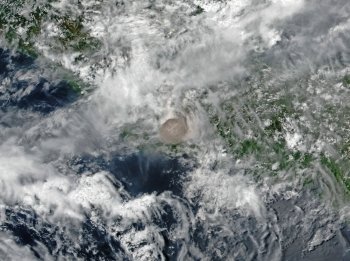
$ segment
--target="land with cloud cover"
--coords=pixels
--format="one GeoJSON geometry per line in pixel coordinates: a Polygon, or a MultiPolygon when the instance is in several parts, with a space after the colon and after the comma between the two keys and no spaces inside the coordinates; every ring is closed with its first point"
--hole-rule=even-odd
{"type": "Polygon", "coordinates": [[[51,260],[62,259],[101,260],[348,260],[350,236],[349,220],[350,112],[350,3],[346,0],[267,0],[224,1],[208,0],[158,0],[126,1],[82,0],[78,1],[5,0],[0,3],[0,254],[1,260],[51,260]]]}

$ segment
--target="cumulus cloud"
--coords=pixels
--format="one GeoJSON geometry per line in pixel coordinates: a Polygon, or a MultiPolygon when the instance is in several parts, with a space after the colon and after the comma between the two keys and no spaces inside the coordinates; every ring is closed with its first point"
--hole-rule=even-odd
{"type": "MultiPolygon", "coordinates": [[[[180,222],[172,231],[173,238],[179,238],[190,244],[188,232],[193,224],[195,216],[182,200],[169,193],[147,194],[132,198],[108,171],[87,172],[78,175],[65,165],[75,155],[110,155],[119,149],[120,135],[124,127],[145,135],[153,146],[157,141],[156,137],[160,121],[178,111],[187,112],[190,127],[189,136],[201,148],[201,152],[194,155],[197,165],[189,174],[183,186],[186,199],[199,201],[201,212],[196,217],[213,213],[219,216],[227,212],[264,218],[266,214],[265,203],[260,191],[250,178],[235,170],[234,160],[226,155],[219,140],[210,136],[209,125],[206,113],[198,101],[204,91],[212,87],[210,100],[219,104],[221,95],[226,95],[227,87],[253,72],[249,66],[253,58],[258,56],[279,73],[278,77],[297,74],[326,65],[329,69],[348,66],[350,59],[348,51],[349,29],[349,7],[346,0],[334,1],[275,0],[267,1],[209,1],[124,1],[122,7],[107,1],[97,10],[87,12],[85,25],[102,43],[100,50],[83,65],[75,63],[76,54],[68,53],[60,56],[51,52],[45,39],[38,41],[37,46],[47,58],[60,64],[96,86],[95,90],[76,103],[55,111],[47,116],[34,115],[35,124],[25,124],[6,130],[0,130],[2,141],[0,145],[0,200],[3,205],[21,204],[48,218],[52,214],[56,219],[65,218],[81,221],[96,207],[101,210],[94,218],[100,214],[106,219],[112,234],[119,238],[125,251],[135,258],[153,259],[160,256],[165,245],[161,231],[151,223],[163,214],[165,204],[171,205],[180,222]],[[198,4],[205,10],[201,15],[192,15],[198,4]],[[133,222],[142,222],[144,229],[133,229],[133,222]],[[113,221],[118,218],[119,225],[113,221]]],[[[293,150],[300,145],[301,134],[291,132],[286,135],[287,145],[293,150]]],[[[67,1],[61,1],[59,8],[66,8],[73,12],[80,12],[67,1]]],[[[87,9],[94,5],[95,1],[82,1],[82,7],[87,9]]],[[[18,251],[18,256],[27,255],[27,248],[18,250],[14,247],[10,251],[18,251]]],[[[6,118],[1,111],[1,119],[11,123],[9,113],[6,118]]],[[[0,241],[0,251],[11,243],[0,241]]],[[[54,24],[46,24],[48,31],[54,24]]],[[[315,245],[321,242],[316,238],[315,245]]]]}

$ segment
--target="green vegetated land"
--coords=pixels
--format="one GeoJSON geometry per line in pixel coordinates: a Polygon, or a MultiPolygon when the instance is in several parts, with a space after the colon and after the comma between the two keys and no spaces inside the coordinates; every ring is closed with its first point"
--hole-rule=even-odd
{"type": "Polygon", "coordinates": [[[211,121],[227,145],[227,150],[238,158],[245,158],[253,156],[261,167],[265,167],[267,171],[275,175],[281,170],[286,170],[293,167],[304,168],[309,167],[314,159],[313,155],[309,153],[296,150],[292,150],[287,147],[285,139],[283,135],[283,123],[287,114],[283,105],[279,109],[277,108],[276,114],[271,115],[267,126],[259,126],[257,115],[254,115],[253,108],[242,108],[237,107],[236,110],[231,107],[225,105],[226,102],[230,103],[235,101],[227,101],[223,103],[224,113],[221,117],[216,114],[211,114],[211,121]],[[246,132],[250,133],[248,138],[238,134],[246,132]],[[230,115],[228,118],[226,115],[230,115]]]}
{"type": "Polygon", "coordinates": [[[345,86],[350,87],[350,75],[345,75],[343,79],[343,83],[345,86]]]}
{"type": "Polygon", "coordinates": [[[83,26],[84,20],[83,14],[77,16],[69,13],[63,14],[58,10],[53,7],[52,3],[57,1],[32,1],[18,0],[16,1],[2,1],[0,4],[0,31],[9,45],[24,53],[34,57],[38,55],[38,51],[34,45],[45,28],[46,23],[51,22],[58,27],[59,32],[53,37],[52,42],[54,48],[58,48],[64,51],[69,50],[78,51],[83,53],[95,50],[100,44],[97,38],[89,36],[89,31],[83,26]]]}
{"type": "MultiPolygon", "coordinates": [[[[323,86],[306,78],[289,89],[288,82],[278,87],[264,86],[263,81],[257,77],[255,80],[244,82],[232,88],[238,89],[241,93],[223,98],[220,106],[214,106],[204,101],[203,106],[207,110],[211,122],[225,143],[227,149],[235,158],[251,162],[246,172],[257,176],[266,175],[278,178],[279,175],[296,175],[302,185],[306,187],[316,183],[319,176],[317,174],[319,166],[336,180],[344,189],[346,193],[350,193],[349,169],[350,165],[350,143],[345,141],[350,139],[349,127],[350,123],[349,111],[345,106],[340,107],[331,100],[319,106],[319,102],[313,101],[305,91],[307,84],[314,84],[320,88],[332,92],[331,85],[340,79],[330,79],[329,83],[323,86]],[[299,143],[304,145],[290,148],[287,143],[287,133],[300,133],[301,137],[299,143]],[[318,149],[313,148],[318,140],[332,140],[337,136],[337,141],[327,145],[333,149],[328,152],[328,146],[324,146],[318,149]],[[306,109],[301,109],[301,103],[306,104],[306,109]],[[310,114],[310,110],[315,112],[310,114]],[[331,128],[334,125],[336,129],[331,128]]],[[[346,75],[341,81],[346,85],[350,79],[346,75]]]]}
{"type": "MultiPolygon", "coordinates": [[[[6,46],[30,57],[36,58],[40,55],[40,51],[35,43],[43,41],[50,41],[44,45],[50,47],[52,52],[58,54],[66,52],[78,52],[77,61],[82,60],[88,55],[97,50],[100,45],[99,40],[91,36],[88,31],[84,26],[84,19],[83,14],[79,15],[73,15],[69,12],[63,13],[55,8],[52,4],[58,1],[53,0],[45,1],[40,1],[17,0],[13,1],[0,1],[0,37],[3,39],[6,46]],[[55,35],[50,38],[45,35],[49,23],[56,26],[58,30],[55,35]]],[[[66,79],[76,93],[81,93],[86,84],[68,72],[66,79]]]]}

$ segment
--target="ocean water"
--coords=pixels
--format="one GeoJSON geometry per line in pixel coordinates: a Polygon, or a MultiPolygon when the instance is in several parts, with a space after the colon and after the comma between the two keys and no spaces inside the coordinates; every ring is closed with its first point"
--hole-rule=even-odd
{"type": "Polygon", "coordinates": [[[348,180],[350,128],[350,3],[346,0],[245,0],[175,0],[105,1],[101,0],[51,1],[27,0],[1,3],[7,18],[0,23],[0,260],[296,260],[350,260],[349,195],[350,184],[348,180]],[[183,143],[174,145],[162,144],[158,130],[162,123],[178,113],[185,116],[190,129],[183,143]]]}

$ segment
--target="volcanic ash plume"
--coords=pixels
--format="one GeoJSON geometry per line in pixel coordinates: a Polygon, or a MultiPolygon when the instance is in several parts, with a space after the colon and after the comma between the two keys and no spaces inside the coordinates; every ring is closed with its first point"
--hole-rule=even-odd
{"type": "Polygon", "coordinates": [[[185,138],[188,131],[188,126],[185,118],[183,117],[178,117],[176,118],[172,118],[165,121],[161,126],[159,131],[161,140],[165,143],[172,144],[177,144],[182,142],[185,138]]]}

